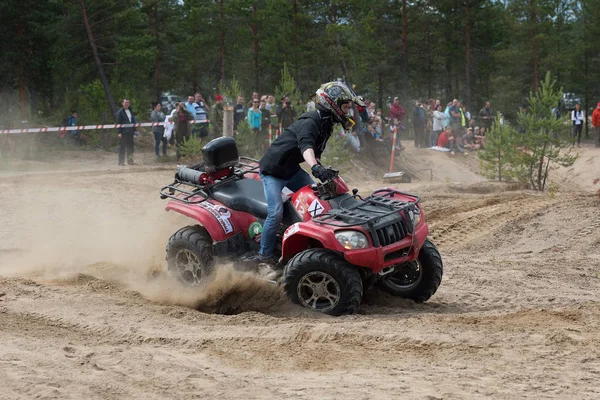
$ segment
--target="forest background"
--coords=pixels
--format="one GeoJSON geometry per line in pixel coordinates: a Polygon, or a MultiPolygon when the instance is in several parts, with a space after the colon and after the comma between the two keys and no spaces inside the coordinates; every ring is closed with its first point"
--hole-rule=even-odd
{"type": "Polygon", "coordinates": [[[386,109],[394,96],[399,96],[407,109],[412,99],[438,98],[445,102],[458,97],[475,113],[489,100],[511,120],[548,70],[565,92],[580,94],[585,110],[593,109],[600,96],[600,0],[414,0],[147,0],[11,0],[0,2],[0,55],[0,126],[19,126],[20,121],[28,121],[29,127],[38,124],[55,125],[76,108],[82,123],[110,122],[123,96],[131,99],[136,112],[149,113],[150,103],[166,92],[187,95],[199,90],[211,104],[220,86],[239,81],[247,100],[251,92],[274,93],[285,62],[305,100],[324,82],[341,78],[352,84],[356,91],[386,109]]]}

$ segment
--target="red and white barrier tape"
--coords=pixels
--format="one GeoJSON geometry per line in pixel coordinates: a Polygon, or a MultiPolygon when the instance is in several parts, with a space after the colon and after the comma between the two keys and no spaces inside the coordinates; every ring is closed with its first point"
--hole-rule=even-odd
{"type": "MultiPolygon", "coordinates": [[[[34,133],[39,132],[59,132],[81,130],[115,129],[119,128],[142,127],[160,126],[166,124],[163,122],[153,122],[151,123],[121,124],[88,125],[82,126],[56,127],[31,128],[15,129],[0,129],[0,134],[34,133]]],[[[211,122],[208,120],[192,120],[188,122],[193,124],[198,123],[206,123],[211,122]]]]}

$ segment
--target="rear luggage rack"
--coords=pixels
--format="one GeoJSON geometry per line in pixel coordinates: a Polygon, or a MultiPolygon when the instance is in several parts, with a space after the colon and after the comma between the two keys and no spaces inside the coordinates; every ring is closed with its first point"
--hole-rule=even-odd
{"type": "MultiPolygon", "coordinates": [[[[251,164],[259,162],[254,159],[246,157],[240,157],[238,163],[232,168],[232,172],[225,177],[217,180],[213,183],[203,185],[199,183],[178,179],[176,174],[174,182],[161,188],[160,193],[161,199],[170,198],[188,204],[198,204],[208,200],[211,196],[212,191],[225,184],[231,181],[244,178],[244,175],[250,173],[258,173],[259,166],[251,164]]],[[[197,164],[190,167],[195,170],[202,171],[203,164],[197,164]]]]}

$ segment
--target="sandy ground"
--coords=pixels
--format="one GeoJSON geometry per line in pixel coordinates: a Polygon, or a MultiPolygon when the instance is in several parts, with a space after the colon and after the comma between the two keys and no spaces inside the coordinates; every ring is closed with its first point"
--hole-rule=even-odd
{"type": "MultiPolygon", "coordinates": [[[[0,295],[0,379],[0,399],[92,399],[287,398],[298,399],[379,398],[452,399],[475,398],[600,398],[600,332],[600,206],[588,187],[569,182],[580,189],[559,192],[557,196],[514,190],[508,185],[486,182],[464,163],[440,154],[408,149],[408,162],[432,170],[431,178],[397,186],[422,193],[432,241],[439,246],[445,265],[443,284],[431,301],[421,305],[370,291],[357,315],[336,318],[315,314],[287,303],[277,288],[249,276],[233,273],[225,266],[215,284],[200,291],[185,291],[164,274],[164,246],[171,233],[190,222],[185,217],[163,212],[164,202],[157,196],[159,186],[170,181],[174,166],[154,165],[149,154],[140,159],[143,165],[117,169],[114,155],[100,154],[28,168],[0,172],[0,295]]],[[[366,191],[381,185],[379,179],[365,180],[371,173],[357,169],[346,177],[350,184],[366,191]]],[[[569,175],[583,174],[585,183],[590,168],[600,171],[600,159],[590,153],[569,175]]]]}

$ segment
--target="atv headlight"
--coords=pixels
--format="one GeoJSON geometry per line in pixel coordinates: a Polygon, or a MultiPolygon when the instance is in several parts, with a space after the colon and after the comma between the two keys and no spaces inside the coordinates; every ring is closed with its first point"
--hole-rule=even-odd
{"type": "Polygon", "coordinates": [[[420,211],[418,207],[415,207],[415,208],[409,211],[408,213],[411,220],[414,228],[421,222],[421,215],[420,211]]]}
{"type": "Polygon", "coordinates": [[[360,249],[368,247],[369,243],[366,236],[362,233],[357,231],[352,230],[336,231],[335,236],[338,241],[344,248],[349,249],[360,249]]]}

